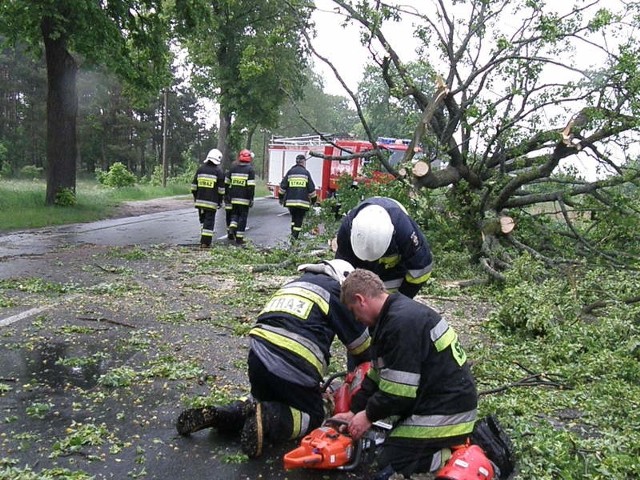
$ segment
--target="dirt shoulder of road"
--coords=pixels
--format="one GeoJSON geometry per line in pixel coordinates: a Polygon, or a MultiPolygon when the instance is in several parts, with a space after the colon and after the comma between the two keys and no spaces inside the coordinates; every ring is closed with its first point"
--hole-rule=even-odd
{"type": "Polygon", "coordinates": [[[139,201],[129,201],[123,202],[113,209],[108,218],[122,218],[147,214],[193,207],[193,197],[190,195],[181,195],[183,196],[168,197],[139,201]]]}

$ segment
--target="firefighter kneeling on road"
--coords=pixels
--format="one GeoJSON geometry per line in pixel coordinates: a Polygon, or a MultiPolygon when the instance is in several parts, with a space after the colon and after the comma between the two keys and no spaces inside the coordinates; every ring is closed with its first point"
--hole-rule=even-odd
{"type": "Polygon", "coordinates": [[[212,149],[208,153],[203,163],[198,169],[192,181],[191,189],[194,199],[194,205],[198,210],[201,227],[201,233],[200,244],[201,248],[209,248],[211,245],[214,231],[216,212],[220,208],[225,192],[225,177],[220,165],[222,158],[222,153],[217,149],[212,149]]]}
{"type": "Polygon", "coordinates": [[[289,210],[291,217],[291,237],[296,240],[301,232],[304,218],[309,209],[317,201],[317,194],[315,190],[315,185],[310,173],[305,167],[306,159],[304,155],[301,154],[296,156],[296,165],[290,168],[281,181],[279,192],[278,194],[280,203],[289,210]]]}
{"type": "Polygon", "coordinates": [[[250,332],[250,349],[248,357],[248,369],[252,400],[237,401],[229,405],[190,409],[180,413],[176,426],[179,434],[187,435],[205,428],[214,428],[224,432],[241,432],[241,446],[247,457],[254,458],[262,455],[264,441],[277,442],[299,438],[321,425],[325,417],[324,405],[320,385],[327,370],[330,358],[330,347],[336,335],[347,348],[348,353],[357,365],[370,359],[370,339],[367,328],[356,320],[340,301],[340,284],[354,268],[344,260],[331,260],[315,264],[305,264],[297,268],[304,273],[299,278],[282,286],[266,304],[250,332]]]}
{"type": "Polygon", "coordinates": [[[383,449],[377,461],[381,469],[373,479],[385,480],[397,473],[408,476],[414,473],[436,472],[443,464],[452,447],[463,444],[472,433],[477,413],[477,393],[474,379],[456,333],[436,311],[401,294],[388,294],[379,276],[367,270],[355,269],[342,284],[341,300],[361,323],[371,329],[372,341],[372,368],[363,382],[361,390],[353,397],[350,412],[334,415],[336,419],[348,422],[348,433],[355,439],[361,438],[374,422],[392,417],[397,418],[383,445],[383,449]]]}

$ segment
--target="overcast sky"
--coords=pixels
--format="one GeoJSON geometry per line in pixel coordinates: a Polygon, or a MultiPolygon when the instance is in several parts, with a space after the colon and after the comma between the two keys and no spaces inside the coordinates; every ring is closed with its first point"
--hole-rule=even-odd
{"type": "MultiPolygon", "coordinates": [[[[344,16],[336,11],[334,3],[330,0],[315,0],[317,10],[312,17],[316,24],[318,34],[313,43],[318,53],[332,62],[349,87],[353,91],[357,90],[357,85],[362,76],[364,67],[370,59],[370,54],[360,43],[360,30],[355,22],[344,28],[340,27],[344,20],[344,16]]],[[[411,21],[407,20],[404,24],[395,24],[391,23],[383,28],[383,32],[389,39],[404,61],[415,59],[414,49],[417,42],[412,37],[411,21]]],[[[321,74],[324,79],[326,92],[335,95],[348,96],[329,67],[322,61],[315,59],[315,71],[321,74]]],[[[402,0],[402,2],[389,2],[405,5],[419,4],[426,0],[402,0]]]]}

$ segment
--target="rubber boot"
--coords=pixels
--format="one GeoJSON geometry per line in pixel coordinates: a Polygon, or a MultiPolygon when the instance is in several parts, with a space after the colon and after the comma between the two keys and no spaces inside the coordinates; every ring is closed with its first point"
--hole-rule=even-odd
{"type": "Polygon", "coordinates": [[[242,428],[248,416],[252,414],[255,408],[255,402],[248,400],[234,402],[228,405],[190,409],[181,413],[176,424],[176,429],[180,435],[187,435],[196,432],[205,428],[215,428],[221,433],[228,433],[239,432],[242,428]]]}
{"type": "Polygon", "coordinates": [[[248,416],[243,427],[241,435],[241,446],[244,453],[250,458],[258,458],[263,452],[263,448],[266,440],[273,442],[281,442],[304,436],[310,428],[309,415],[280,402],[261,402],[256,405],[254,414],[248,416]],[[296,421],[293,420],[296,415],[296,421]]]}

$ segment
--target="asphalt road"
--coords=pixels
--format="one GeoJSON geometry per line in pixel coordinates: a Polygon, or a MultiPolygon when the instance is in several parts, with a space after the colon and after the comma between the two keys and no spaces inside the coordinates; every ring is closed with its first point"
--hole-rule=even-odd
{"type": "MultiPolygon", "coordinates": [[[[200,226],[196,210],[191,207],[182,209],[116,219],[15,232],[0,236],[0,280],[31,272],[40,268],[39,256],[58,250],[86,244],[108,246],[153,245],[163,244],[172,245],[195,245],[199,243],[200,226]]],[[[250,212],[247,231],[245,237],[256,245],[268,247],[286,241],[289,232],[290,218],[288,212],[275,199],[266,197],[257,199],[250,212]]],[[[221,208],[218,212],[215,225],[215,242],[226,242],[225,212],[221,208]]]]}
{"type": "MultiPolygon", "coordinates": [[[[209,429],[185,438],[176,434],[174,424],[183,395],[197,391],[204,396],[219,376],[222,383],[236,371],[229,348],[238,350],[240,358],[245,355],[245,342],[223,330],[193,321],[184,325],[158,322],[153,308],[136,309],[136,295],[126,297],[126,304],[102,298],[100,293],[58,295],[54,301],[41,293],[37,302],[25,293],[18,293],[18,303],[0,310],[0,371],[11,391],[0,394],[0,411],[5,420],[0,423],[0,453],[36,470],[55,466],[90,472],[96,480],[138,478],[153,480],[180,479],[282,480],[325,479],[347,480],[367,478],[366,469],[357,472],[296,470],[288,472],[283,469],[281,457],[294,443],[268,448],[263,457],[254,461],[238,460],[240,439],[224,437],[209,429]],[[205,366],[216,375],[210,383],[194,386],[195,381],[173,382],[145,382],[101,396],[102,390],[96,386],[98,377],[116,364],[141,367],[148,352],[155,354],[154,348],[126,351],[116,348],[123,339],[137,335],[152,342],[162,353],[165,340],[175,350],[193,348],[186,355],[213,359],[205,366]],[[80,451],[52,459],[46,455],[52,450],[51,441],[71,432],[74,422],[109,426],[118,439],[128,439],[135,448],[125,444],[119,452],[109,450],[113,444],[85,449],[103,451],[98,458],[89,458],[80,451]],[[59,365],[60,358],[89,358],[107,351],[109,359],[85,368],[59,365]],[[123,323],[97,325],[89,334],[68,330],[87,328],[80,315],[100,315],[123,323]],[[54,406],[43,419],[31,417],[26,409],[45,404],[54,406]],[[154,331],[155,337],[144,337],[147,331],[154,331]],[[206,355],[197,349],[206,347],[206,355]]],[[[199,238],[198,216],[193,207],[133,217],[60,227],[17,232],[0,236],[0,279],[33,277],[90,286],[97,275],[105,286],[117,285],[119,274],[96,270],[96,264],[122,261],[124,266],[130,266],[126,260],[109,257],[109,261],[92,259],[93,252],[105,251],[101,247],[137,245],[197,245],[199,238]]],[[[268,246],[287,241],[290,219],[288,212],[272,199],[258,199],[250,214],[247,238],[256,245],[268,246]]],[[[179,302],[192,303],[171,283],[178,275],[174,269],[184,270],[178,262],[164,262],[151,268],[166,284],[166,292],[158,295],[167,303],[182,311],[193,312],[179,302]]],[[[217,217],[217,242],[227,242],[223,210],[217,217]]],[[[209,313],[216,308],[214,294],[203,304],[202,310],[209,313]]],[[[139,282],[152,281],[154,275],[141,275],[139,282]]],[[[202,256],[205,252],[193,249],[191,255],[202,256]]]]}

